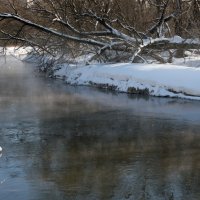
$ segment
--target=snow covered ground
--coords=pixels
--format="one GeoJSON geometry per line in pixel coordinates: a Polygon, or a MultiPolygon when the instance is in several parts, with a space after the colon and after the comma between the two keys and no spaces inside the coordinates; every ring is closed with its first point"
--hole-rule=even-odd
{"type": "Polygon", "coordinates": [[[63,65],[60,69],[55,72],[55,77],[64,79],[67,83],[79,85],[91,85],[99,87],[111,89],[116,91],[148,95],[156,96],[171,97],[178,97],[183,98],[200,100],[200,68],[168,64],[139,64],[122,63],[118,64],[103,64],[84,66],[76,67],[78,66],[73,66],[63,65]]]}
{"type": "MultiPolygon", "coordinates": [[[[174,97],[198,100],[200,100],[200,55],[195,55],[191,54],[187,58],[177,59],[171,64],[133,64],[129,63],[107,64],[78,65],[61,64],[55,67],[54,77],[63,79],[65,81],[70,84],[77,85],[86,85],[109,89],[121,92],[133,93],[147,95],[165,97],[174,97]]],[[[7,48],[7,54],[11,55],[14,51],[14,55],[18,57],[25,54],[31,50],[29,48],[20,50],[17,51],[11,48],[7,48]]]]}
{"type": "Polygon", "coordinates": [[[0,47],[0,56],[13,56],[17,58],[17,59],[21,59],[22,60],[26,58],[24,57],[28,56],[26,55],[32,51],[32,48],[30,47],[25,47],[27,48],[23,47],[19,48],[15,47],[8,47],[4,48],[0,47]]]}

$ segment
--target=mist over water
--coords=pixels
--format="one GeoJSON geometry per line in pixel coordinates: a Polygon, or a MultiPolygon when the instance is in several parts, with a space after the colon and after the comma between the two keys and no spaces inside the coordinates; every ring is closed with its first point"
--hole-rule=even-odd
{"type": "Polygon", "coordinates": [[[24,63],[8,56],[5,62],[1,57],[0,66],[0,144],[3,148],[2,157],[0,157],[0,199],[13,200],[72,199],[120,199],[150,199],[155,200],[178,199],[200,199],[200,156],[199,152],[200,146],[200,102],[184,100],[142,97],[131,95],[121,94],[84,87],[77,87],[69,86],[58,80],[46,79],[38,75],[30,64],[24,63]]]}

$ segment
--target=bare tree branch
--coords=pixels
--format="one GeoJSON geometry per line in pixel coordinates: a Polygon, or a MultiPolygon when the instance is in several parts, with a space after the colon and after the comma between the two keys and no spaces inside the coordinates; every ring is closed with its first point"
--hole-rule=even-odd
{"type": "Polygon", "coordinates": [[[0,13],[0,18],[5,19],[13,19],[26,25],[38,29],[47,33],[50,33],[56,36],[66,39],[71,40],[77,42],[83,43],[91,45],[100,46],[105,46],[106,44],[101,42],[90,39],[85,38],[75,37],[59,32],[56,31],[49,28],[47,28],[43,26],[32,22],[17,15],[6,13],[0,13]]]}

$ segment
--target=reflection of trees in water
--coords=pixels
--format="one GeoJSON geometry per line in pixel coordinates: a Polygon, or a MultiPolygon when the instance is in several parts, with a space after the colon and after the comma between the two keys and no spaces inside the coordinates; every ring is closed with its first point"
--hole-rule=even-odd
{"type": "MultiPolygon", "coordinates": [[[[132,109],[130,105],[123,110],[119,107],[106,107],[99,103],[92,103],[95,101],[85,101],[79,97],[79,92],[75,95],[76,89],[72,89],[66,93],[57,91],[60,87],[56,87],[54,91],[44,83],[38,84],[43,90],[31,85],[34,79],[23,79],[15,77],[15,81],[8,86],[8,92],[4,91],[6,87],[6,80],[0,79],[0,88],[2,96],[6,95],[8,103],[1,103],[1,114],[0,140],[5,142],[8,147],[11,142],[12,157],[19,159],[24,159],[23,164],[29,178],[34,182],[42,185],[41,180],[53,182],[56,186],[56,192],[47,189],[43,194],[41,191],[40,195],[44,195],[44,199],[54,199],[47,194],[57,195],[64,195],[61,193],[55,194],[62,190],[67,199],[107,199],[174,199],[198,199],[199,194],[200,166],[199,145],[200,137],[198,134],[198,127],[193,125],[170,119],[138,116],[134,111],[136,106],[132,109]],[[15,121],[8,128],[6,123],[10,118],[15,121]],[[15,108],[15,112],[8,110],[15,108]],[[13,102],[15,103],[12,107],[10,106],[13,102]],[[8,113],[5,118],[4,113],[8,113]],[[127,110],[130,106],[130,112],[127,110]]],[[[8,157],[8,161],[13,160],[8,157]]]]}
{"type": "Polygon", "coordinates": [[[170,100],[163,99],[148,101],[141,99],[131,99],[118,95],[117,100],[110,95],[87,89],[66,88],[60,84],[55,84],[48,86],[47,82],[34,79],[23,74],[14,77],[12,73],[5,77],[0,75],[0,138],[1,144],[5,144],[6,153],[2,156],[1,161],[8,155],[6,162],[13,166],[21,173],[21,167],[25,170],[30,181],[37,189],[38,195],[45,195],[41,199],[76,199],[120,199],[174,199],[198,199],[200,195],[199,189],[200,181],[199,143],[200,139],[198,126],[183,122],[182,118],[178,121],[177,116],[174,120],[166,119],[166,109],[170,110],[169,114],[171,117],[173,108],[178,111],[184,107],[188,107],[187,111],[191,111],[189,116],[194,116],[194,110],[200,107],[193,102],[182,106],[178,103],[170,107],[169,104],[170,100]],[[53,182],[56,191],[50,191],[52,187],[44,189],[44,182],[53,182]],[[155,112],[145,117],[146,106],[151,111],[155,108],[161,108],[155,112]],[[38,191],[41,183],[41,193],[38,191]],[[163,110],[164,116],[160,116],[163,110]],[[140,110],[143,105],[145,109],[140,110]]]}
{"type": "MultiPolygon", "coordinates": [[[[77,198],[82,199],[125,199],[123,198],[136,199],[197,199],[199,194],[199,169],[200,167],[198,149],[199,151],[199,142],[198,127],[185,123],[185,124],[175,121],[134,116],[130,113],[110,110],[104,111],[95,107],[90,110],[88,105],[82,104],[70,110],[56,110],[59,111],[52,116],[53,111],[48,106],[42,109],[41,119],[34,125],[38,127],[33,130],[40,134],[39,139],[33,139],[28,143],[30,135],[33,131],[29,133],[26,130],[30,125],[22,123],[18,128],[25,130],[24,137],[24,143],[15,154],[25,154],[27,159],[23,161],[29,178],[39,183],[40,179],[54,182],[58,188],[57,191],[63,191],[67,199],[73,199],[77,198]],[[82,109],[79,113],[80,106],[82,109]],[[46,118],[44,116],[46,110],[46,118]]],[[[47,191],[46,193],[40,193],[44,198],[48,198],[48,193],[56,194],[56,192],[47,191]]]]}
{"type": "Polygon", "coordinates": [[[122,199],[126,198],[133,199],[183,199],[194,198],[199,195],[198,189],[200,185],[199,162],[200,157],[198,153],[199,147],[199,137],[196,127],[191,127],[186,124],[174,122],[169,120],[161,121],[158,119],[154,119],[130,116],[128,114],[112,111],[107,112],[87,113],[78,114],[73,112],[64,117],[41,121],[40,126],[41,136],[45,140],[40,145],[42,153],[38,158],[39,168],[34,168],[41,177],[46,180],[51,180],[57,184],[66,194],[69,198],[112,199],[122,199]]]}

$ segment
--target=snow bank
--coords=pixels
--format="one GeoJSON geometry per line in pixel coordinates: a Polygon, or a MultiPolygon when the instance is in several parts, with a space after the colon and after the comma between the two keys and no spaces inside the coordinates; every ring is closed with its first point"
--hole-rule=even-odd
{"type": "Polygon", "coordinates": [[[150,95],[154,96],[173,97],[192,99],[200,100],[200,68],[190,67],[168,64],[139,64],[122,63],[118,64],[102,64],[92,65],[80,67],[65,65],[55,72],[55,77],[60,78],[64,78],[67,83],[78,85],[91,85],[99,87],[106,88],[122,92],[150,95]]]}
{"type": "MultiPolygon", "coordinates": [[[[192,55],[189,55],[185,58],[175,59],[172,64],[132,64],[128,63],[112,64],[103,64],[83,65],[85,64],[80,65],[58,64],[55,68],[54,75],[56,78],[60,78],[64,79],[67,83],[77,85],[86,85],[104,88],[122,92],[132,93],[155,96],[170,97],[176,97],[189,99],[200,100],[200,59],[199,55],[187,52],[192,55]]],[[[16,57],[22,60],[32,51],[32,47],[20,48],[12,47],[8,47],[4,49],[0,47],[0,55],[11,55],[16,57]]],[[[180,38],[175,38],[177,42],[180,42],[180,38]]],[[[37,62],[37,57],[35,57],[32,61],[33,62],[35,58],[37,62]]],[[[48,61],[44,61],[43,63],[48,61]]]]}
{"type": "Polygon", "coordinates": [[[32,47],[4,47],[6,48],[0,47],[0,56],[13,56],[17,58],[22,60],[23,59],[33,50],[32,47]]]}

